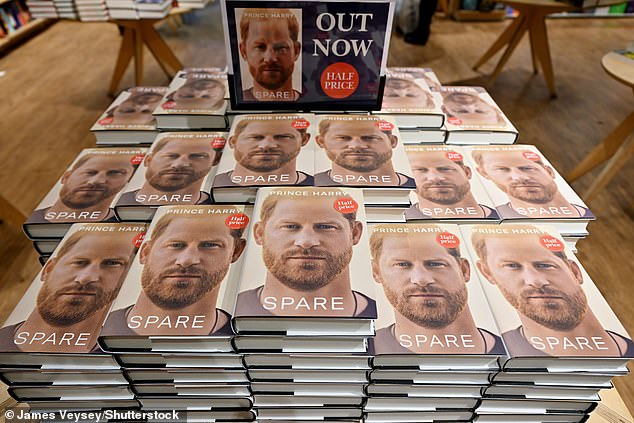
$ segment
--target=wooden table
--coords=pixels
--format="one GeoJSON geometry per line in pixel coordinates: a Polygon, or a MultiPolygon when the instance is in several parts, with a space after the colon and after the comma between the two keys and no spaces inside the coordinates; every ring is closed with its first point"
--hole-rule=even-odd
{"type": "MultiPolygon", "coordinates": [[[[601,164],[607,161],[608,163],[591,185],[583,197],[586,202],[591,201],[610,181],[634,154],[634,137],[631,136],[634,131],[634,112],[631,112],[625,119],[570,172],[567,177],[569,182],[576,180],[601,164]]],[[[634,60],[614,52],[611,52],[602,57],[602,65],[604,69],[610,76],[634,90],[634,60]]]]}
{"type": "MultiPolygon", "coordinates": [[[[135,85],[142,85],[143,77],[143,45],[147,46],[167,76],[171,79],[177,71],[181,70],[183,66],[179,60],[154,27],[154,25],[164,19],[143,19],[139,20],[113,20],[111,22],[123,28],[123,35],[116,64],[113,74],[108,94],[114,97],[117,93],[117,89],[130,61],[134,58],[135,80],[135,85]]],[[[183,9],[179,9],[179,13],[183,13],[183,9]]]]}
{"type": "Polygon", "coordinates": [[[553,70],[547,35],[545,19],[547,15],[560,12],[576,10],[576,8],[566,3],[552,0],[501,0],[502,3],[515,9],[519,14],[514,20],[476,63],[473,70],[476,70],[506,45],[506,49],[488,80],[487,87],[492,85],[522,38],[525,32],[529,34],[534,74],[538,73],[538,60],[541,65],[545,79],[552,98],[556,97],[556,93],[553,70]]]}

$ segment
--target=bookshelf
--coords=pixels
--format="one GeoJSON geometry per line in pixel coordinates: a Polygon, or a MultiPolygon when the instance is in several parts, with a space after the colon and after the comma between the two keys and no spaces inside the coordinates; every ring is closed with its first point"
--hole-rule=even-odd
{"type": "Polygon", "coordinates": [[[54,20],[46,19],[33,19],[31,21],[0,39],[0,52],[2,52],[22,39],[28,36],[32,35],[37,32],[52,24],[54,20]]]}

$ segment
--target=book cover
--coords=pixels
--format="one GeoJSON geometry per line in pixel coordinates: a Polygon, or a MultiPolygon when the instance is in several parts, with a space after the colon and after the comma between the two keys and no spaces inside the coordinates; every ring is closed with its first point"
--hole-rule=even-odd
{"type": "Polygon", "coordinates": [[[412,205],[405,213],[406,220],[427,220],[431,219],[460,220],[486,219],[497,220],[498,216],[491,200],[484,189],[478,177],[474,175],[474,166],[469,163],[462,149],[457,146],[424,146],[406,145],[405,149],[416,183],[416,187],[411,194],[412,205]]]}
{"type": "Polygon", "coordinates": [[[260,188],[253,215],[254,224],[249,237],[243,269],[240,278],[239,291],[235,317],[261,316],[266,317],[280,316],[312,318],[353,317],[364,319],[376,319],[375,292],[371,277],[363,198],[360,190],[349,188],[290,187],[286,188],[260,188]]]}
{"type": "Polygon", "coordinates": [[[388,68],[387,72],[381,112],[387,114],[434,114],[443,115],[440,106],[442,99],[437,91],[432,92],[425,79],[406,72],[397,72],[392,68],[388,68]]]}
{"type": "Polygon", "coordinates": [[[6,353],[25,352],[66,353],[78,353],[101,352],[97,346],[97,337],[110,306],[117,295],[122,282],[145,233],[146,224],[105,223],[81,223],[73,225],[63,240],[37,276],[0,330],[0,352],[6,353]]]}
{"type": "Polygon", "coordinates": [[[256,114],[236,116],[229,133],[228,144],[219,165],[213,184],[213,189],[220,188],[289,185],[308,186],[313,185],[314,163],[314,140],[315,128],[313,115],[305,114],[256,114]]]}
{"type": "Polygon", "coordinates": [[[101,148],[99,149],[83,149],[77,157],[25,222],[25,229],[29,234],[29,226],[34,225],[57,223],[69,224],[81,222],[117,221],[111,206],[113,199],[124,187],[133,175],[134,171],[143,160],[146,148],[101,148]]]}
{"type": "Polygon", "coordinates": [[[504,345],[491,311],[475,275],[475,270],[464,245],[457,225],[408,224],[369,224],[373,276],[379,287],[377,291],[378,317],[374,347],[376,355],[390,354],[477,355],[506,355],[504,345]]]}
{"type": "Polygon", "coordinates": [[[175,78],[181,73],[192,74],[207,74],[214,75],[216,79],[221,80],[225,88],[225,92],[224,96],[225,100],[230,98],[230,94],[228,82],[227,69],[218,67],[186,67],[181,71],[179,72],[175,78]]]}
{"type": "Polygon", "coordinates": [[[226,141],[227,134],[222,132],[165,132],[159,134],[147,153],[143,161],[126,187],[122,190],[115,203],[115,207],[136,206],[191,205],[210,203],[210,189],[216,167],[220,160],[226,141]]]}
{"type": "Polygon", "coordinates": [[[491,146],[475,146],[463,147],[465,155],[469,156],[484,186],[500,216],[503,220],[524,219],[544,219],[593,220],[594,216],[582,200],[536,147],[531,145],[493,145],[491,146]]]}
{"type": "Polygon", "coordinates": [[[348,186],[414,189],[415,184],[405,152],[399,138],[399,131],[391,117],[385,116],[341,115],[319,115],[317,133],[315,139],[318,147],[315,152],[315,186],[348,186]]]}
{"type": "Polygon", "coordinates": [[[379,110],[393,15],[394,2],[382,0],[343,2],[293,1],[227,0],[222,2],[230,86],[232,93],[232,108],[253,108],[288,109],[291,102],[294,110],[341,110],[347,108],[358,110],[379,110]]]}
{"type": "Polygon", "coordinates": [[[159,103],[153,113],[155,115],[168,115],[172,114],[197,115],[224,115],[227,107],[227,101],[225,100],[226,90],[226,75],[208,72],[179,71],[171,82],[165,95],[159,103]]]}
{"type": "Polygon", "coordinates": [[[416,79],[423,79],[429,88],[433,90],[438,91],[442,85],[439,79],[435,73],[432,68],[406,67],[388,67],[386,70],[399,73],[406,73],[412,75],[416,79]]]}
{"type": "Polygon", "coordinates": [[[159,208],[150,226],[146,237],[105,322],[100,338],[108,337],[205,336],[232,337],[231,319],[236,301],[236,273],[238,268],[232,265],[240,258],[246,244],[244,233],[249,221],[243,206],[168,206],[159,208]]]}
{"type": "Polygon", "coordinates": [[[135,87],[122,91],[119,95],[92,127],[91,131],[134,130],[156,130],[156,122],[152,113],[167,92],[168,87],[135,87]]]}
{"type": "Polygon", "coordinates": [[[446,116],[446,125],[448,131],[459,130],[497,130],[501,131],[510,130],[517,132],[511,123],[485,89],[480,87],[464,86],[442,86],[439,91],[443,100],[442,105],[442,109],[446,116]]]}
{"type": "Polygon", "coordinates": [[[545,225],[514,224],[510,225],[463,225],[461,229],[478,273],[479,278],[511,357],[593,357],[600,358],[617,357],[634,358],[634,343],[598,289],[572,252],[566,246],[558,232],[545,225]]]}

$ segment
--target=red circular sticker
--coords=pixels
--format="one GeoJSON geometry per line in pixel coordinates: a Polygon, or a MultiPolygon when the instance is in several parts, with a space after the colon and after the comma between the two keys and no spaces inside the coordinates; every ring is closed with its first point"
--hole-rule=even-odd
{"type": "Polygon", "coordinates": [[[219,149],[224,148],[224,147],[226,143],[226,139],[223,137],[216,137],[212,140],[211,144],[214,149],[219,149]]]}
{"type": "Polygon", "coordinates": [[[114,120],[113,117],[107,117],[98,121],[99,124],[102,125],[107,125],[112,124],[113,120],[114,120]]]}
{"type": "Polygon", "coordinates": [[[165,109],[173,109],[175,106],[175,102],[173,101],[168,101],[164,103],[163,102],[162,108],[165,109]]]}
{"type": "Polygon", "coordinates": [[[544,235],[540,237],[540,243],[546,248],[552,251],[557,252],[564,251],[564,243],[559,239],[550,235],[544,235]]]}
{"type": "Polygon", "coordinates": [[[457,125],[462,125],[462,123],[463,123],[461,119],[454,117],[450,117],[446,119],[449,124],[459,126],[457,125]]]}
{"type": "Polygon", "coordinates": [[[242,213],[235,213],[227,217],[225,221],[225,225],[231,229],[240,229],[245,228],[248,224],[249,220],[248,216],[242,213]]]}
{"type": "Polygon", "coordinates": [[[146,233],[147,232],[142,232],[135,236],[133,240],[133,245],[137,248],[139,248],[144,240],[146,233]]]}
{"type": "Polygon", "coordinates": [[[130,161],[132,165],[139,165],[143,160],[145,155],[143,154],[138,154],[134,156],[133,156],[130,161]]]}
{"type": "Polygon", "coordinates": [[[350,198],[339,198],[334,202],[334,206],[335,210],[344,214],[356,212],[358,208],[358,203],[354,199],[350,198]]]}
{"type": "Polygon", "coordinates": [[[299,119],[297,119],[292,122],[292,127],[299,130],[300,129],[307,129],[310,125],[309,121],[305,119],[301,118],[299,119]]]}
{"type": "Polygon", "coordinates": [[[532,161],[539,161],[540,159],[539,155],[537,153],[530,151],[526,151],[522,153],[524,157],[525,158],[532,161]]]}
{"type": "Polygon", "coordinates": [[[456,248],[459,246],[460,242],[459,238],[455,235],[449,232],[444,232],[437,235],[436,240],[442,247],[447,248],[456,248]]]}
{"type": "Polygon", "coordinates": [[[341,62],[337,62],[328,66],[322,73],[320,80],[321,87],[325,94],[331,98],[340,99],[348,97],[355,92],[359,85],[359,75],[356,69],[350,64],[341,62]]]}
{"type": "Polygon", "coordinates": [[[463,157],[462,154],[459,153],[454,151],[450,151],[446,153],[446,156],[449,160],[454,161],[463,161],[463,157]]]}
{"type": "Polygon", "coordinates": [[[377,121],[375,124],[378,129],[382,131],[390,131],[394,129],[394,125],[390,122],[382,120],[381,121],[377,121]]]}

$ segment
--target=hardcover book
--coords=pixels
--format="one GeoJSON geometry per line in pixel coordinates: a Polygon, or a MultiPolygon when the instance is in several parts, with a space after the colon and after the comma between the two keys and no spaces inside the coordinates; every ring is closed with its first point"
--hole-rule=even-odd
{"type": "Polygon", "coordinates": [[[258,187],[267,186],[312,186],[314,182],[314,144],[315,128],[313,115],[305,114],[258,114],[237,116],[232,125],[225,153],[219,164],[213,183],[212,195],[216,202],[254,202],[258,187]]]}
{"type": "Polygon", "coordinates": [[[465,86],[442,86],[439,91],[442,96],[442,110],[446,116],[445,123],[447,131],[446,144],[513,144],[518,136],[518,132],[484,88],[465,86]]]}
{"type": "Polygon", "coordinates": [[[596,372],[615,373],[634,356],[634,344],[608,304],[574,255],[566,247],[561,237],[553,228],[543,225],[462,225],[461,229],[478,273],[479,278],[509,352],[509,359],[503,368],[548,371],[564,368],[569,372],[596,372]]]}
{"type": "MultiPolygon", "coordinates": [[[[144,235],[147,226],[139,224],[98,223],[82,223],[73,225],[64,239],[30,286],[0,331],[0,368],[23,367],[21,368],[46,365],[48,369],[63,368],[80,368],[85,355],[89,364],[91,355],[104,356],[96,342],[99,331],[144,235]],[[48,360],[48,356],[65,355],[74,355],[72,363],[63,363],[65,359],[57,357],[57,363],[48,360]]],[[[118,368],[110,356],[101,366],[106,367],[109,360],[111,368],[118,368]]],[[[92,360],[93,369],[100,368],[92,360]]]]}
{"type": "Polygon", "coordinates": [[[30,239],[61,239],[73,223],[82,222],[117,222],[112,205],[113,200],[131,178],[137,166],[142,162],[146,149],[142,148],[107,148],[102,149],[83,149],[62,176],[39,204],[24,224],[24,231],[30,239]]]}
{"type": "Polygon", "coordinates": [[[383,116],[339,115],[319,115],[316,142],[318,146],[315,153],[315,186],[324,187],[362,187],[366,205],[409,205],[409,190],[414,188],[415,184],[405,152],[399,138],[399,131],[391,117],[383,116]]]}
{"type": "Polygon", "coordinates": [[[224,0],[222,7],[231,93],[232,108],[254,109],[335,110],[376,110],[380,108],[394,7],[394,1],[381,0],[342,2],[298,1],[224,0]]]}
{"type": "Polygon", "coordinates": [[[168,206],[159,208],[148,230],[148,234],[126,278],[121,290],[104,325],[99,341],[104,350],[118,352],[207,352],[216,353],[233,351],[231,344],[233,333],[231,322],[236,296],[236,274],[240,268],[235,264],[242,254],[246,242],[243,235],[249,221],[243,206],[168,206]]]}
{"type": "Polygon", "coordinates": [[[370,247],[374,280],[380,285],[377,295],[378,310],[377,331],[374,341],[375,367],[389,366],[393,355],[397,363],[400,356],[415,356],[419,358],[419,369],[427,365],[437,370],[443,366],[448,370],[456,366],[464,370],[469,369],[459,356],[471,357],[472,363],[481,358],[470,370],[486,369],[499,358],[507,355],[495,321],[476,278],[457,225],[405,224],[370,225],[370,247]]]}
{"type": "Polygon", "coordinates": [[[121,144],[125,145],[144,144],[150,144],[158,132],[156,128],[156,121],[152,113],[168,91],[168,87],[134,87],[123,91],[119,95],[91,128],[97,140],[97,144],[121,144]]]}
{"type": "Polygon", "coordinates": [[[116,198],[114,208],[117,215],[122,221],[150,221],[157,207],[171,205],[198,205],[211,203],[211,185],[226,142],[227,133],[218,132],[165,132],[158,135],[133,177],[116,198]]]}
{"type": "Polygon", "coordinates": [[[472,164],[503,222],[530,221],[541,220],[554,226],[565,236],[587,236],[587,224],[596,218],[581,199],[537,148],[531,145],[500,146],[476,146],[464,147],[465,156],[469,157],[472,164]]]}
{"type": "Polygon", "coordinates": [[[417,78],[410,73],[394,71],[392,68],[388,68],[381,110],[379,114],[392,115],[399,129],[408,128],[441,128],[444,122],[444,115],[441,109],[442,98],[437,91],[432,91],[423,78],[417,78]]]}
{"type": "Polygon", "coordinates": [[[441,144],[445,143],[446,135],[447,133],[445,125],[439,128],[406,128],[400,129],[400,132],[402,143],[406,145],[411,144],[417,145],[420,144],[441,144]]]}
{"type": "Polygon", "coordinates": [[[405,73],[409,74],[416,79],[420,79],[424,80],[428,87],[434,90],[438,91],[442,85],[439,79],[435,73],[432,68],[408,67],[388,67],[388,71],[399,73],[405,73]]]}
{"type": "Polygon", "coordinates": [[[405,149],[417,187],[410,194],[412,205],[405,213],[406,221],[429,220],[466,223],[471,222],[476,223],[497,222],[499,218],[492,202],[481,183],[479,178],[474,174],[475,168],[468,160],[459,146],[419,146],[407,145],[405,149]]]}
{"type": "Polygon", "coordinates": [[[170,84],[167,93],[159,103],[153,113],[157,120],[157,127],[161,129],[227,129],[227,121],[225,115],[228,102],[225,100],[226,90],[226,74],[208,72],[203,68],[199,71],[179,71],[170,84]]]}
{"type": "Polygon", "coordinates": [[[376,312],[374,287],[371,281],[369,255],[362,193],[358,189],[298,187],[294,188],[260,188],[254,211],[254,223],[248,242],[244,266],[240,278],[239,292],[234,321],[239,334],[254,333],[327,336],[344,334],[359,336],[373,335],[376,312]]]}

